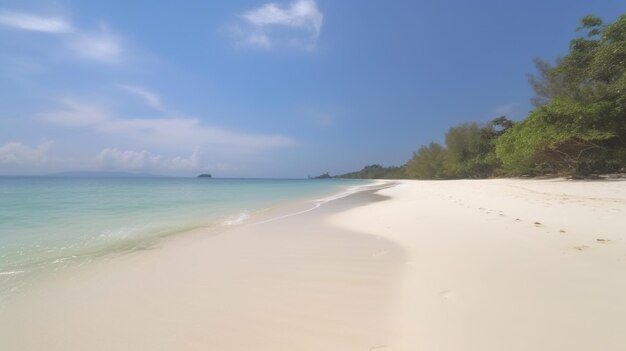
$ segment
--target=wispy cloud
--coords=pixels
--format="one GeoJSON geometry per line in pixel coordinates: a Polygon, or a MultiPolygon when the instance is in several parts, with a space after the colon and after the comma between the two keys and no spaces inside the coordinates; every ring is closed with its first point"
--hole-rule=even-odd
{"type": "Polygon", "coordinates": [[[117,63],[121,61],[122,55],[122,42],[119,37],[108,32],[108,30],[101,28],[96,34],[77,34],[68,39],[69,46],[78,57],[105,63],[117,63]]]}
{"type": "Polygon", "coordinates": [[[9,142],[1,146],[0,147],[0,164],[29,165],[39,165],[48,161],[48,153],[53,144],[53,141],[44,141],[35,147],[31,147],[20,142],[9,142]]]}
{"type": "Polygon", "coordinates": [[[60,101],[63,108],[40,115],[47,122],[66,127],[86,128],[100,133],[104,133],[147,145],[158,146],[193,148],[199,146],[213,146],[239,152],[253,152],[292,145],[296,142],[288,137],[276,135],[251,134],[231,131],[207,125],[196,118],[180,117],[154,118],[122,118],[109,113],[107,109],[95,104],[80,101],[73,99],[65,99],[60,101]]]}
{"type": "Polygon", "coordinates": [[[106,148],[98,155],[97,160],[100,167],[106,169],[131,170],[155,170],[178,171],[194,171],[199,169],[200,163],[197,147],[189,157],[184,157],[178,156],[171,158],[166,158],[159,155],[154,155],[145,150],[140,151],[126,150],[119,150],[115,148],[106,148]]]}
{"type": "Polygon", "coordinates": [[[52,33],[69,33],[73,32],[73,26],[67,21],[65,19],[53,17],[44,17],[26,13],[6,11],[0,11],[0,25],[16,29],[52,33]]]}
{"type": "Polygon", "coordinates": [[[99,106],[82,102],[70,98],[60,99],[61,105],[65,107],[59,110],[43,113],[42,116],[45,120],[54,124],[67,127],[95,127],[107,122],[109,120],[108,111],[99,106]]]}
{"type": "Polygon", "coordinates": [[[56,35],[60,38],[71,55],[77,58],[104,63],[117,63],[121,61],[123,50],[122,41],[120,37],[111,33],[104,25],[100,25],[97,31],[93,32],[75,28],[70,21],[62,18],[54,17],[46,17],[28,13],[8,11],[0,11],[0,25],[13,29],[28,31],[42,32],[56,35]]]}
{"type": "Polygon", "coordinates": [[[322,29],[323,15],[317,5],[315,0],[295,0],[285,7],[275,3],[267,3],[258,8],[246,12],[240,16],[242,21],[232,27],[232,33],[240,43],[258,47],[269,48],[275,46],[292,46],[307,49],[314,49],[322,29]]]}
{"type": "Polygon", "coordinates": [[[162,109],[162,105],[159,96],[155,93],[144,88],[136,86],[130,85],[121,84],[117,86],[124,91],[136,96],[144,100],[146,104],[150,106],[158,109],[162,109]]]}

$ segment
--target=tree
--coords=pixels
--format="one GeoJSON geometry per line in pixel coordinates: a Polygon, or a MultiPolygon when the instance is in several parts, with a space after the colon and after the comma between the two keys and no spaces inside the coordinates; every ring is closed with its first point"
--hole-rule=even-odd
{"type": "Polygon", "coordinates": [[[502,160],[504,169],[513,174],[531,174],[554,173],[587,174],[598,167],[596,160],[605,147],[603,142],[614,137],[614,132],[593,127],[593,118],[610,112],[610,106],[604,104],[586,105],[568,100],[561,100],[557,99],[544,106],[532,112],[526,120],[518,124],[496,141],[496,155],[502,160]]]}
{"type": "Polygon", "coordinates": [[[526,173],[560,173],[585,175],[595,171],[603,172],[618,170],[626,165],[626,15],[622,15],[614,23],[604,26],[599,18],[591,16],[584,17],[578,30],[587,30],[587,36],[570,41],[569,52],[552,67],[537,61],[540,78],[530,79],[537,96],[534,101],[537,107],[526,120],[512,128],[497,140],[496,153],[506,171],[513,174],[526,173]]]}
{"type": "Polygon", "coordinates": [[[485,129],[488,134],[488,138],[492,140],[502,135],[510,128],[516,123],[510,120],[505,116],[500,116],[488,122],[485,129]]]}
{"type": "Polygon", "coordinates": [[[359,171],[355,172],[352,172],[336,176],[334,178],[364,179],[400,179],[406,177],[405,168],[403,167],[384,167],[378,164],[374,164],[365,167],[359,171]]]}
{"type": "Polygon", "coordinates": [[[446,167],[448,176],[452,178],[483,178],[492,176],[500,164],[500,161],[496,158],[494,141],[514,124],[504,116],[500,116],[481,126],[476,123],[463,124],[455,127],[450,128],[446,134],[445,140],[447,148],[446,167]]]}
{"type": "Polygon", "coordinates": [[[406,163],[406,173],[410,178],[423,179],[441,179],[446,177],[444,166],[446,151],[439,143],[432,142],[427,146],[422,146],[414,153],[412,158],[406,163]]]}
{"type": "Polygon", "coordinates": [[[500,164],[495,152],[495,140],[513,126],[513,122],[504,116],[500,116],[481,126],[476,123],[466,123],[450,128],[446,134],[445,139],[446,148],[436,143],[431,143],[427,146],[420,147],[406,165],[406,172],[409,177],[421,179],[479,178],[492,177],[500,164]]]}
{"type": "Polygon", "coordinates": [[[457,178],[479,178],[487,176],[490,172],[484,164],[482,156],[487,154],[491,147],[491,143],[483,129],[476,123],[467,123],[449,129],[445,136],[445,141],[447,148],[446,168],[448,169],[451,176],[457,178]]]}

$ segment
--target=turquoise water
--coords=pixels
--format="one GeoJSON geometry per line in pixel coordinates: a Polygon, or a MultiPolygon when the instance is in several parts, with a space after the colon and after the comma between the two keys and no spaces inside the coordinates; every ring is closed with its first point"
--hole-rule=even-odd
{"type": "Polygon", "coordinates": [[[362,181],[330,180],[261,180],[239,179],[159,178],[81,178],[59,177],[7,177],[0,177],[0,284],[28,272],[74,259],[93,256],[112,251],[137,248],[161,237],[204,226],[223,226],[243,222],[253,211],[286,201],[326,196],[343,191],[352,186],[368,184],[362,181]]]}

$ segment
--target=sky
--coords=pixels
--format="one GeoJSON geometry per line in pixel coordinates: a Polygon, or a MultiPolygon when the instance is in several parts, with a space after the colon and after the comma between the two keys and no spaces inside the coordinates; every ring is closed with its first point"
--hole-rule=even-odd
{"type": "Polygon", "coordinates": [[[566,53],[580,18],[591,13],[609,22],[626,12],[624,0],[583,1],[557,0],[498,1],[494,0],[457,1],[397,0],[392,1],[324,0],[135,1],[0,0],[0,174],[43,174],[66,171],[123,171],[185,176],[208,172],[220,177],[302,177],[357,170],[368,164],[403,165],[420,145],[442,140],[448,127],[470,121],[484,122],[503,114],[518,121],[527,115],[533,94],[526,77],[535,72],[532,60],[537,57],[550,61],[566,53]]]}

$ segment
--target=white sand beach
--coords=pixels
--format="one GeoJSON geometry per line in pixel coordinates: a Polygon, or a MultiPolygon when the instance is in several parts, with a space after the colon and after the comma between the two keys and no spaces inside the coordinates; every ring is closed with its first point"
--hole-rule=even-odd
{"type": "Polygon", "coordinates": [[[334,215],[330,221],[341,227],[390,239],[406,249],[409,257],[405,263],[401,295],[396,305],[392,341],[394,350],[625,350],[626,344],[626,181],[514,180],[496,180],[424,181],[405,181],[399,186],[378,192],[392,199],[334,215]]]}
{"type": "Polygon", "coordinates": [[[27,289],[9,300],[0,312],[0,349],[5,350],[481,350],[626,350],[626,181],[507,180],[397,181],[394,186],[375,192],[362,192],[326,204],[314,210],[268,222],[259,217],[216,235],[200,231],[174,237],[151,249],[99,259],[42,276],[27,289]]]}

